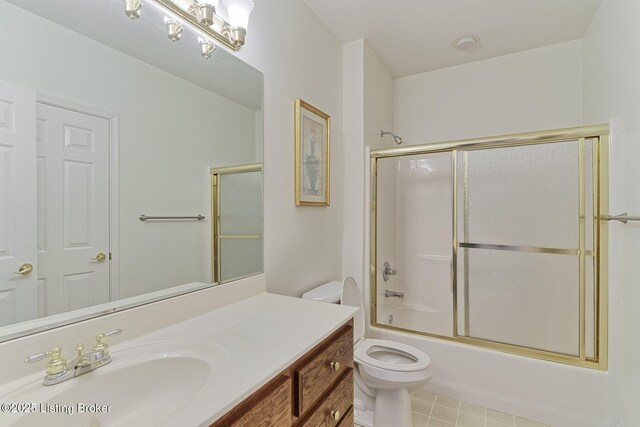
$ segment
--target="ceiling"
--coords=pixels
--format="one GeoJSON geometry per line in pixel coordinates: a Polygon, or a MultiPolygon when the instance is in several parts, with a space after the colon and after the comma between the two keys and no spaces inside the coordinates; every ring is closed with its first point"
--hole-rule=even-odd
{"type": "Polygon", "coordinates": [[[184,31],[180,42],[174,43],[168,39],[164,22],[164,15],[152,7],[144,7],[140,19],[133,21],[124,14],[124,4],[122,0],[7,0],[8,2],[138,59],[217,94],[254,110],[260,110],[262,106],[262,74],[221,48],[216,49],[211,59],[205,60],[200,56],[199,43],[195,34],[189,31],[184,31]]]}
{"type": "Polygon", "coordinates": [[[333,33],[344,43],[363,38],[378,55],[395,77],[399,77],[489,58],[557,43],[582,38],[601,1],[602,0],[370,0],[304,0],[308,5],[333,33]],[[456,38],[468,34],[477,34],[481,39],[481,46],[472,52],[458,51],[451,46],[456,38]]]}

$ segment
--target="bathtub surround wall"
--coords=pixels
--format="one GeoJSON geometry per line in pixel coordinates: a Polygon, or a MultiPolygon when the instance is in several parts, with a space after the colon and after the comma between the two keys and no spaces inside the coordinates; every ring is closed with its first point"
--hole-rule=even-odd
{"type": "MultiPolygon", "coordinates": [[[[399,221],[403,220],[402,213],[397,210],[399,193],[397,191],[396,179],[400,171],[395,162],[387,162],[379,165],[378,172],[385,179],[378,179],[378,188],[380,197],[377,204],[378,214],[384,221],[378,221],[379,232],[378,237],[378,264],[383,266],[385,262],[389,262],[390,267],[397,270],[397,274],[388,276],[388,280],[384,282],[384,269],[380,268],[376,270],[377,290],[377,311],[379,318],[389,315],[392,308],[403,302],[407,296],[404,281],[407,277],[407,272],[398,247],[399,221]],[[405,298],[385,297],[385,290],[404,292],[405,298]]],[[[369,283],[370,276],[358,284],[362,286],[369,283]]],[[[366,234],[371,231],[367,227],[366,234]]],[[[364,249],[368,252],[369,248],[364,249]]]]}
{"type": "Polygon", "coordinates": [[[297,296],[317,285],[340,277],[342,260],[341,252],[343,215],[342,96],[342,44],[319,20],[303,2],[298,0],[257,1],[250,20],[250,30],[245,44],[236,56],[264,73],[264,187],[265,191],[264,230],[265,272],[269,291],[286,295],[297,296]],[[326,208],[310,207],[294,207],[294,161],[293,128],[294,102],[295,98],[302,98],[331,116],[331,206],[326,208]],[[287,25],[273,25],[283,22],[287,25]]]}
{"type": "Polygon", "coordinates": [[[453,311],[451,282],[452,252],[451,203],[452,193],[451,176],[452,161],[449,153],[431,155],[378,159],[377,164],[377,239],[378,243],[377,306],[378,322],[414,330],[448,336],[453,334],[452,321],[453,311]],[[392,267],[397,268],[398,274],[384,281],[382,265],[386,259],[393,259],[392,267]],[[404,298],[384,298],[386,289],[404,292],[404,298]]]}
{"type": "MultiPolygon", "coordinates": [[[[640,198],[638,194],[640,146],[640,60],[637,47],[640,40],[640,3],[636,0],[603,0],[584,38],[584,116],[586,121],[606,121],[613,117],[610,189],[610,205],[612,214],[626,211],[634,215],[640,213],[640,198]]],[[[640,251],[640,227],[635,223],[624,225],[613,222],[610,226],[610,336],[610,373],[614,380],[609,394],[612,413],[608,426],[630,427],[640,425],[640,413],[636,410],[640,390],[640,371],[637,364],[640,359],[640,311],[638,307],[640,299],[640,267],[637,262],[640,251]]]]}

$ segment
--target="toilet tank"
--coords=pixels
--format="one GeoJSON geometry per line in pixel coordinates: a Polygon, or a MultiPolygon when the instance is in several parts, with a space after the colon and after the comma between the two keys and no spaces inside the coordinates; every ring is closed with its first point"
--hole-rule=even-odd
{"type": "Polygon", "coordinates": [[[342,282],[338,281],[332,281],[319,286],[318,286],[303,294],[302,297],[304,299],[312,300],[330,303],[339,304],[341,299],[342,289],[342,282]]]}

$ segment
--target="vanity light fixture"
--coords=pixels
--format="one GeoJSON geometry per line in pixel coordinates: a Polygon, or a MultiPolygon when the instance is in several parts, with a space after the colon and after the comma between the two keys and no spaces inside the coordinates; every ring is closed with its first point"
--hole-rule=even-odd
{"type": "MultiPolygon", "coordinates": [[[[226,46],[235,51],[239,50],[245,43],[249,19],[254,7],[254,0],[192,0],[188,7],[182,7],[176,0],[144,0],[148,4],[160,10],[171,17],[166,23],[169,34],[169,38],[174,41],[179,40],[183,25],[187,27],[201,37],[206,39],[208,43],[214,42],[226,46]]],[[[130,18],[135,19],[139,17],[143,0],[124,0],[125,4],[125,12],[130,18]]],[[[202,53],[205,57],[204,49],[201,42],[202,53]]],[[[214,51],[207,49],[207,55],[214,51]]]]}
{"type": "Polygon", "coordinates": [[[201,53],[202,57],[206,59],[211,59],[212,55],[215,50],[215,45],[208,40],[207,39],[199,38],[199,40],[201,47],[201,53]]]}
{"type": "Polygon", "coordinates": [[[168,36],[170,40],[175,42],[180,40],[182,35],[183,27],[181,23],[174,19],[165,17],[165,23],[168,32],[168,36]]]}
{"type": "Polygon", "coordinates": [[[125,4],[125,12],[128,17],[132,19],[138,19],[140,16],[140,10],[142,6],[142,0],[124,0],[125,4]]]}

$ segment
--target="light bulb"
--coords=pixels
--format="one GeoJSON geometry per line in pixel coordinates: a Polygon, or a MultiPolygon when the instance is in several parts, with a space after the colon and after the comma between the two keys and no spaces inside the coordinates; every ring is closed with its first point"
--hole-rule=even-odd
{"type": "Polygon", "coordinates": [[[168,36],[170,40],[175,42],[180,40],[183,29],[183,26],[176,20],[171,18],[165,17],[165,23],[167,28],[168,36]]]}
{"type": "Polygon", "coordinates": [[[199,38],[199,40],[201,47],[201,54],[204,59],[209,59],[213,56],[212,55],[216,48],[215,45],[208,40],[203,38],[199,38]]]}
{"type": "Polygon", "coordinates": [[[140,17],[140,10],[142,6],[142,1],[140,0],[126,0],[124,1],[125,5],[125,12],[128,17],[132,19],[136,19],[140,17]]]}
{"type": "Polygon", "coordinates": [[[239,28],[247,29],[250,15],[254,7],[254,3],[253,0],[223,0],[229,15],[229,23],[232,28],[236,27],[239,28]]]}
{"type": "Polygon", "coordinates": [[[213,24],[216,13],[216,6],[217,5],[213,4],[218,2],[206,1],[208,2],[202,2],[197,6],[198,10],[197,16],[200,23],[204,25],[209,26],[213,24]]]}

